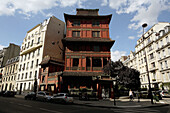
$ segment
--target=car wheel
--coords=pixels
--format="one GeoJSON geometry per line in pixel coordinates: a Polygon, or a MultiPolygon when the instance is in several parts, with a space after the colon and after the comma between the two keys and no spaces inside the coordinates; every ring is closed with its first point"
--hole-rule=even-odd
{"type": "Polygon", "coordinates": [[[66,101],[62,100],[61,102],[62,104],[66,104],[66,101]]]}

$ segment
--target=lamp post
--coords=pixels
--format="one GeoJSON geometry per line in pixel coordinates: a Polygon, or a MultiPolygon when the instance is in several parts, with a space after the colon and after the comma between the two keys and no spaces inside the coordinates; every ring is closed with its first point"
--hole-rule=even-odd
{"type": "Polygon", "coordinates": [[[36,95],[37,89],[37,78],[35,76],[34,85],[34,91],[36,95]]]}
{"type": "Polygon", "coordinates": [[[115,93],[115,88],[116,82],[117,81],[113,80],[113,83],[114,87],[113,85],[114,89],[113,87],[114,91],[114,106],[116,106],[115,93]]]}
{"type": "MultiPolygon", "coordinates": [[[[148,67],[147,58],[145,49],[144,48],[145,59],[146,65],[146,69],[148,78],[149,86],[149,94],[148,94],[150,98],[151,96],[151,104],[153,104],[153,97],[151,89],[150,80],[149,72],[148,67]]],[[[143,36],[143,42],[145,40],[144,33],[144,28],[148,26],[147,25],[145,22],[142,26],[143,28],[143,34],[142,38],[143,36]]]]}

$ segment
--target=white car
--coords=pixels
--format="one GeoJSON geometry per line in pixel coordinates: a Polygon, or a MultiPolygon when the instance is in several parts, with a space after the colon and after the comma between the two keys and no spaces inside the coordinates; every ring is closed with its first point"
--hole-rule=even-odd
{"type": "Polygon", "coordinates": [[[52,96],[51,95],[49,92],[39,91],[36,96],[37,101],[38,100],[45,101],[51,101],[52,96]]]}
{"type": "Polygon", "coordinates": [[[53,102],[66,103],[73,103],[73,97],[72,97],[66,93],[58,93],[52,97],[51,100],[53,102]]]}
{"type": "Polygon", "coordinates": [[[161,91],[160,94],[162,97],[170,97],[170,94],[166,91],[161,91]]]}

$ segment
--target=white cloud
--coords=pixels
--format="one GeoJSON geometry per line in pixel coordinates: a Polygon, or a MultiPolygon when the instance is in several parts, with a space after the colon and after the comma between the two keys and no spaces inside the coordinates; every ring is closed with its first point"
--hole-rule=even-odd
{"type": "Polygon", "coordinates": [[[102,0],[101,6],[107,6],[108,2],[108,0],[102,0]]]}
{"type": "Polygon", "coordinates": [[[82,5],[82,3],[86,1],[87,0],[60,0],[61,6],[64,7],[72,6],[76,4],[80,7],[84,7],[82,5]]]}
{"type": "Polygon", "coordinates": [[[132,36],[127,37],[132,40],[135,39],[135,38],[136,37],[132,36]]]}
{"type": "Polygon", "coordinates": [[[76,5],[79,7],[83,7],[83,2],[87,1],[85,0],[0,0],[1,4],[0,2],[0,16],[3,15],[11,16],[16,14],[14,13],[19,13],[25,15],[26,15],[26,19],[29,19],[30,18],[32,14],[37,14],[39,12],[44,15],[49,16],[53,14],[50,13],[46,14],[42,11],[50,9],[57,6],[62,7],[67,7],[71,6],[76,5]]]}
{"type": "Polygon", "coordinates": [[[140,28],[143,23],[147,23],[149,26],[153,25],[159,21],[157,20],[159,15],[162,11],[166,10],[170,11],[170,6],[169,8],[170,3],[169,0],[118,0],[109,0],[109,5],[111,8],[116,10],[116,13],[120,14],[124,13],[129,14],[134,14],[134,16],[131,20],[131,24],[129,24],[128,28],[131,29],[138,30],[136,29],[140,28]]]}
{"type": "Polygon", "coordinates": [[[117,51],[111,51],[111,59],[112,61],[116,61],[120,59],[122,57],[120,56],[125,56],[126,55],[126,51],[121,51],[115,50],[117,51]]]}
{"type": "Polygon", "coordinates": [[[1,45],[0,46],[0,50],[1,50],[6,46],[1,45]]]}

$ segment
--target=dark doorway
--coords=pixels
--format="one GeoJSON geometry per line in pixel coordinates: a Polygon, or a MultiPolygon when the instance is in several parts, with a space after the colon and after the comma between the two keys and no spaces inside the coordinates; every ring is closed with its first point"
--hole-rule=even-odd
{"type": "Polygon", "coordinates": [[[19,94],[21,94],[22,88],[22,83],[20,83],[20,89],[19,94]]]}
{"type": "Polygon", "coordinates": [[[8,84],[6,84],[5,89],[6,92],[7,90],[8,84]]]}

